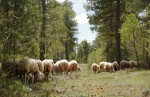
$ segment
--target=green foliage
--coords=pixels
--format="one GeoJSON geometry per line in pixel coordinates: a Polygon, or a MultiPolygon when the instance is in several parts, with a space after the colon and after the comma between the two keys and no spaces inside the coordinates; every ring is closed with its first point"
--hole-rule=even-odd
{"type": "Polygon", "coordinates": [[[81,44],[83,48],[84,60],[84,61],[82,62],[87,63],[88,56],[91,48],[90,44],[85,40],[81,42],[81,44]]]}
{"type": "Polygon", "coordinates": [[[133,13],[137,14],[146,8],[147,6],[150,2],[149,0],[125,0],[126,7],[125,8],[127,13],[133,13]]]}
{"type": "Polygon", "coordinates": [[[87,0],[86,4],[84,6],[87,12],[89,20],[89,23],[92,25],[91,30],[95,30],[98,34],[94,42],[95,47],[96,45],[96,49],[102,48],[103,46],[105,50],[104,50],[107,62],[108,61],[112,61],[116,59],[119,59],[115,56],[119,54],[118,51],[118,47],[119,39],[121,42],[121,49],[122,59],[131,60],[136,60],[136,54],[140,60],[148,61],[149,59],[149,55],[148,51],[149,47],[149,34],[148,29],[149,31],[149,25],[147,25],[149,20],[148,15],[146,17],[142,17],[141,15],[145,16],[148,12],[148,8],[147,10],[146,8],[150,2],[149,0],[117,0],[120,1],[120,11],[118,13],[119,9],[115,7],[117,7],[117,3],[116,0],[91,0],[87,0]],[[121,33],[121,35],[116,34],[117,30],[117,25],[119,29],[121,26],[121,30],[125,30],[121,32],[119,34],[121,33]],[[126,18],[126,17],[131,14],[131,13],[136,15],[126,18]],[[118,14],[120,13],[120,17],[118,18],[117,17],[117,13],[118,14]],[[132,34],[134,34],[134,40],[132,34]],[[139,53],[137,55],[135,51],[139,53]],[[121,37],[121,41],[120,39],[117,38],[121,37]],[[117,21],[116,18],[119,19],[117,21]],[[120,20],[120,22],[116,22],[120,20]],[[130,20],[128,19],[131,18],[130,20]]]}
{"type": "MultiPolygon", "coordinates": [[[[77,27],[76,29],[77,24],[75,20],[74,21],[75,15],[75,13],[72,8],[72,3],[69,1],[65,1],[61,4],[60,4],[54,0],[51,0],[47,5],[47,14],[46,12],[47,18],[47,24],[46,35],[45,40],[46,38],[46,55],[48,58],[48,55],[52,56],[54,55],[51,55],[51,52],[49,48],[53,48],[53,42],[58,41],[62,43],[64,45],[61,45],[58,47],[62,46],[62,48],[65,47],[65,52],[62,53],[61,56],[57,56],[57,58],[55,57],[56,60],[59,60],[61,58],[66,58],[70,56],[70,52],[74,52],[74,47],[76,43],[75,42],[77,38],[76,39],[75,35],[77,32],[77,27]]],[[[57,53],[60,53],[61,51],[60,52],[58,51],[57,53]]]]}
{"type": "Polygon", "coordinates": [[[77,59],[79,63],[87,63],[89,53],[92,51],[92,46],[89,44],[91,43],[89,43],[85,40],[84,40],[78,45],[77,52],[77,59]]]}
{"type": "MultiPolygon", "coordinates": [[[[1,41],[0,48],[0,60],[4,61],[5,60],[9,58],[11,56],[28,56],[34,58],[38,58],[40,54],[40,47],[45,47],[45,56],[49,58],[50,57],[52,57],[51,52],[53,51],[49,51],[49,49],[54,47],[50,47],[55,45],[52,44],[58,41],[62,44],[60,48],[64,48],[64,47],[68,49],[68,52],[74,52],[74,48],[76,39],[75,35],[77,32],[77,23],[74,19],[75,17],[75,13],[72,8],[72,3],[69,1],[65,1],[62,3],[57,2],[59,1],[53,0],[47,1],[46,6],[46,11],[45,16],[46,20],[45,24],[46,28],[44,32],[45,36],[41,37],[42,29],[42,13],[41,15],[42,9],[41,10],[42,5],[42,1],[31,0],[33,1],[27,0],[22,0],[18,1],[10,0],[9,1],[1,0],[0,4],[4,6],[0,6],[1,13],[0,14],[0,30],[1,28],[0,35],[0,43],[1,41]],[[68,47],[66,47],[66,43],[68,43],[68,47]],[[42,46],[41,45],[41,43],[45,44],[42,46]]],[[[65,53],[63,52],[57,59],[61,58],[65,58],[65,53]]],[[[61,51],[56,52],[59,53],[63,51],[61,51]]],[[[68,57],[69,55],[71,53],[68,53],[68,57]]]]}
{"type": "MultiPolygon", "coordinates": [[[[128,15],[125,22],[124,22],[120,31],[122,38],[121,36],[122,44],[125,46],[123,47],[127,47],[131,54],[132,51],[133,52],[135,53],[135,49],[137,50],[138,54],[138,56],[142,56],[142,54],[143,46],[144,45],[145,41],[143,41],[144,37],[142,30],[142,27],[140,23],[134,14],[129,14],[131,15],[128,15]],[[134,46],[135,43],[135,48],[134,46]],[[143,44],[142,46],[141,44],[142,44],[143,44]]],[[[136,55],[132,53],[132,55],[130,57],[130,59],[134,59],[134,60],[136,59],[136,55]]]]}
{"type": "Polygon", "coordinates": [[[77,49],[77,60],[79,63],[83,63],[83,62],[84,58],[83,60],[84,56],[84,51],[82,46],[80,44],[77,49]]]}
{"type": "Polygon", "coordinates": [[[37,31],[38,33],[40,21],[38,13],[39,12],[38,7],[38,6],[32,6],[32,4],[34,4],[36,5],[38,2],[27,0],[26,1],[22,0],[16,2],[16,1],[11,0],[7,2],[5,0],[1,0],[0,3],[4,5],[0,7],[0,8],[2,11],[2,13],[0,13],[2,20],[0,23],[0,29],[2,29],[0,33],[1,33],[0,40],[2,44],[1,46],[0,44],[1,49],[0,52],[2,56],[6,57],[4,58],[2,57],[1,61],[2,60],[8,59],[9,56],[13,55],[17,56],[21,54],[21,55],[27,55],[33,57],[37,57],[38,55],[38,47],[35,46],[38,46],[36,40],[37,42],[38,37],[36,36],[38,36],[37,31]],[[36,51],[36,55],[32,55],[31,50],[33,53],[33,49],[35,54],[36,51]],[[27,54],[26,54],[27,48],[30,52],[27,54]],[[31,45],[28,45],[29,44],[31,45]]]}
{"type": "Polygon", "coordinates": [[[148,53],[149,57],[150,55],[150,44],[149,46],[150,42],[150,2],[149,5],[146,9],[147,13],[146,14],[146,18],[145,16],[146,20],[144,21],[146,21],[145,25],[146,27],[145,28],[147,33],[146,38],[147,36],[146,40],[148,43],[148,45],[146,49],[148,53]]]}
{"type": "Polygon", "coordinates": [[[118,32],[119,27],[120,29],[121,23],[120,18],[120,14],[124,12],[125,10],[124,5],[124,1],[126,0],[106,0],[94,0],[96,1],[91,0],[87,0],[87,5],[86,3],[85,8],[87,11],[90,24],[95,25],[90,29],[97,31],[98,35],[96,39],[101,41],[98,44],[101,42],[101,44],[104,44],[106,43],[109,45],[106,45],[105,45],[106,51],[105,50],[107,58],[108,57],[107,61],[111,61],[115,59],[115,60],[119,61],[121,56],[120,55],[120,34],[118,32]],[[109,59],[113,57],[108,55],[110,55],[115,54],[113,59],[109,59]],[[112,44],[113,45],[110,45],[108,44],[112,44]],[[115,47],[116,49],[113,48],[115,47]],[[117,57],[116,55],[117,53],[117,57]],[[98,39],[99,38],[101,39],[98,39]],[[103,40],[103,43],[102,42],[103,40]]]}
{"type": "Polygon", "coordinates": [[[50,53],[46,53],[51,55],[46,55],[46,58],[50,58],[56,60],[54,61],[59,60],[63,58],[64,58],[65,47],[64,46],[60,41],[56,40],[55,43],[54,41],[48,51],[50,53]]]}
{"type": "Polygon", "coordinates": [[[16,97],[20,97],[24,96],[25,92],[27,91],[27,87],[23,85],[21,81],[20,80],[16,80],[13,78],[10,79],[6,73],[2,73],[0,77],[1,81],[0,79],[0,96],[3,97],[7,97],[5,96],[9,97],[13,97],[12,96],[16,97]]]}
{"type": "Polygon", "coordinates": [[[103,61],[106,61],[106,55],[104,51],[105,50],[104,47],[101,47],[101,48],[94,50],[88,55],[88,66],[89,70],[90,68],[93,63],[97,63],[98,64],[103,61]]]}

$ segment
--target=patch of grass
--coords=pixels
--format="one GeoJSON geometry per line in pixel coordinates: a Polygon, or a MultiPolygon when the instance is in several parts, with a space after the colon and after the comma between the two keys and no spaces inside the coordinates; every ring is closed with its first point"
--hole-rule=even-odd
{"type": "MultiPolygon", "coordinates": [[[[22,84],[17,85],[25,87],[25,89],[21,90],[20,90],[24,97],[76,97],[93,97],[91,96],[100,97],[145,97],[148,95],[150,95],[150,71],[148,70],[140,70],[142,71],[134,70],[121,70],[114,73],[103,72],[95,74],[90,68],[89,70],[86,64],[79,64],[82,70],[82,72],[78,72],[67,75],[69,76],[64,76],[56,75],[53,77],[53,81],[50,77],[50,80],[46,82],[45,81],[39,82],[24,85],[22,84]],[[31,89],[30,93],[26,91],[29,89],[31,89]]],[[[11,89],[12,93],[16,93],[12,90],[16,88],[11,89]]]]}

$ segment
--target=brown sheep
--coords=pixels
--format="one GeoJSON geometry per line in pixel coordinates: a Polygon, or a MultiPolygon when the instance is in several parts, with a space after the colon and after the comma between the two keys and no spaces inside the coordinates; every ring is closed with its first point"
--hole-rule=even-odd
{"type": "Polygon", "coordinates": [[[48,81],[49,75],[51,72],[52,74],[53,67],[52,60],[46,59],[44,61],[43,59],[44,70],[45,80],[48,81]]]}
{"type": "Polygon", "coordinates": [[[76,60],[72,60],[68,63],[69,67],[68,71],[69,71],[71,74],[74,70],[76,73],[78,64],[76,60]]]}
{"type": "Polygon", "coordinates": [[[122,60],[120,63],[121,69],[123,70],[124,68],[124,71],[127,67],[127,69],[131,67],[131,63],[128,61],[122,60]]]}
{"type": "Polygon", "coordinates": [[[68,62],[68,61],[64,59],[56,62],[58,73],[63,74],[61,73],[65,73],[67,76],[69,67],[68,62]]]}
{"type": "Polygon", "coordinates": [[[130,61],[130,67],[131,69],[139,67],[138,66],[138,65],[136,61],[130,61]]]}
{"type": "Polygon", "coordinates": [[[113,64],[113,67],[115,71],[118,71],[119,70],[119,66],[117,62],[118,61],[115,61],[111,64],[113,64]]]}
{"type": "Polygon", "coordinates": [[[99,72],[99,65],[98,65],[95,63],[94,62],[91,66],[91,68],[94,73],[99,72]]]}
{"type": "Polygon", "coordinates": [[[140,68],[144,68],[147,69],[148,68],[148,64],[147,64],[143,61],[139,61],[139,66],[140,68]]]}

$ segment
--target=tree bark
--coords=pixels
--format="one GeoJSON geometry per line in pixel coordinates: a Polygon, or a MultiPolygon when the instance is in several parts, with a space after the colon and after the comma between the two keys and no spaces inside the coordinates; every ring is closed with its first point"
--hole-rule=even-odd
{"type": "Polygon", "coordinates": [[[46,14],[45,16],[46,12],[46,4],[45,0],[42,0],[42,23],[41,27],[42,25],[41,36],[40,49],[40,59],[43,60],[46,58],[44,56],[45,52],[45,42],[44,38],[45,38],[46,24],[46,14]]]}
{"type": "Polygon", "coordinates": [[[120,43],[120,35],[119,31],[120,25],[120,0],[117,0],[116,11],[116,37],[115,35],[116,41],[116,59],[119,65],[120,65],[121,58],[121,54],[120,43]]]}

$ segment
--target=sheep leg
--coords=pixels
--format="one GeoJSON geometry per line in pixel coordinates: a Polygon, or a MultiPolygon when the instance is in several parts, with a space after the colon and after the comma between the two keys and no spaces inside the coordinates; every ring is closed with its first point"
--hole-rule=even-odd
{"type": "Polygon", "coordinates": [[[25,84],[27,81],[27,74],[26,72],[24,78],[25,76],[25,84]]]}
{"type": "Polygon", "coordinates": [[[32,84],[34,81],[34,76],[32,76],[32,84]]]}

